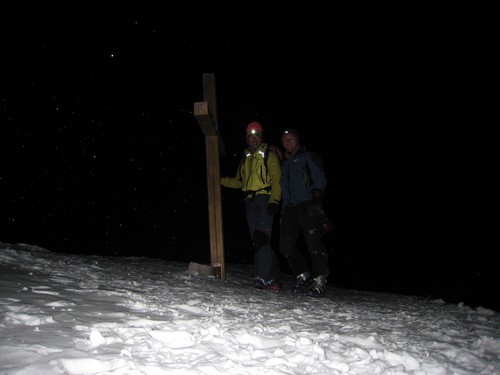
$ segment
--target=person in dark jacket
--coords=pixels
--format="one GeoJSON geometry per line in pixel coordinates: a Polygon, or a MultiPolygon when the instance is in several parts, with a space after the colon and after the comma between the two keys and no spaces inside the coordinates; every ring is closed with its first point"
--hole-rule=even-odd
{"type": "Polygon", "coordinates": [[[241,189],[245,194],[246,219],[254,247],[254,267],[255,271],[254,286],[259,289],[264,289],[278,292],[281,288],[281,273],[277,257],[270,244],[274,215],[278,213],[281,196],[281,190],[280,181],[281,175],[280,160],[278,154],[269,150],[267,144],[263,142],[263,130],[261,124],[257,122],[252,122],[247,126],[246,133],[247,147],[235,177],[221,177],[221,185],[230,188],[241,189]]]}
{"type": "Polygon", "coordinates": [[[281,163],[281,173],[282,203],[280,223],[279,250],[286,259],[297,281],[292,289],[292,294],[304,294],[314,297],[324,297],[326,293],[327,276],[329,276],[328,255],[326,248],[322,241],[322,233],[329,231],[332,224],[327,220],[322,206],[327,180],[323,168],[323,164],[320,156],[300,145],[298,133],[293,129],[289,129],[282,132],[281,141],[285,150],[283,159],[281,163]],[[298,247],[297,242],[302,232],[310,258],[310,266],[298,247]]]}

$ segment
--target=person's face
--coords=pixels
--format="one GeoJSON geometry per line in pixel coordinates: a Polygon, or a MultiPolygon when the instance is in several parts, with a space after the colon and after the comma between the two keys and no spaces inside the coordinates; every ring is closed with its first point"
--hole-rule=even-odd
{"type": "Polygon", "coordinates": [[[298,140],[295,134],[286,134],[281,139],[283,147],[289,152],[292,153],[296,151],[299,145],[298,140]]]}
{"type": "Polygon", "coordinates": [[[262,143],[263,139],[262,135],[258,134],[251,134],[247,136],[247,141],[248,147],[252,150],[256,150],[262,143]]]}

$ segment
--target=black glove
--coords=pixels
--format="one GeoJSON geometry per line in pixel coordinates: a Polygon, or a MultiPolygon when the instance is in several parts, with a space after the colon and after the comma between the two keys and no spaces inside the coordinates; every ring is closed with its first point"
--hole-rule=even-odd
{"type": "Polygon", "coordinates": [[[279,211],[279,204],[274,202],[267,204],[267,213],[270,215],[274,215],[278,213],[279,211]]]}
{"type": "Polygon", "coordinates": [[[315,188],[312,192],[312,201],[315,203],[322,203],[324,198],[325,193],[324,190],[316,189],[315,188]]]}

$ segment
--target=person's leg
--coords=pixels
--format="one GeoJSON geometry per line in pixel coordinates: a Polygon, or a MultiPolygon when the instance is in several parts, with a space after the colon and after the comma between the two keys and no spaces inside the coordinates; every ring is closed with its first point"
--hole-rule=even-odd
{"type": "Polygon", "coordinates": [[[267,206],[269,198],[268,194],[255,195],[254,202],[256,208],[256,212],[254,236],[254,246],[256,257],[256,263],[259,276],[265,279],[266,281],[279,279],[281,277],[281,273],[278,260],[274,251],[271,246],[270,242],[272,234],[272,228],[274,217],[267,213],[267,206]]]}
{"type": "Polygon", "coordinates": [[[329,275],[328,254],[325,246],[322,241],[322,235],[319,224],[315,218],[309,214],[308,205],[302,205],[298,207],[298,215],[300,226],[302,230],[307,250],[311,258],[311,273],[313,277],[321,275],[326,277],[329,275]]]}
{"type": "Polygon", "coordinates": [[[300,226],[298,220],[296,207],[286,207],[281,218],[279,244],[280,253],[284,256],[295,277],[301,274],[309,272],[309,268],[305,259],[302,255],[299,248],[297,246],[298,237],[300,234],[300,226]]]}
{"type": "Polygon", "coordinates": [[[246,214],[246,218],[249,231],[250,237],[252,241],[254,250],[253,254],[254,262],[253,260],[254,268],[254,277],[260,277],[259,272],[257,265],[258,265],[256,253],[255,248],[255,231],[258,214],[258,208],[255,203],[253,198],[245,200],[246,214]]]}
{"type": "Polygon", "coordinates": [[[312,284],[306,292],[307,295],[317,297],[325,297],[326,289],[327,278],[329,274],[328,254],[322,240],[322,234],[320,230],[320,227],[315,217],[313,217],[308,209],[308,205],[300,206],[299,213],[299,220],[304,236],[305,243],[311,259],[311,272],[313,280],[312,284]]]}

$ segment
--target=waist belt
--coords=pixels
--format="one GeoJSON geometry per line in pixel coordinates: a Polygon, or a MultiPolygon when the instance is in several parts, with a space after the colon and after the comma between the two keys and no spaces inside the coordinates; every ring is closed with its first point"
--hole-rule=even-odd
{"type": "Polygon", "coordinates": [[[253,199],[258,193],[262,193],[262,194],[266,193],[270,193],[271,189],[271,187],[269,186],[264,188],[263,188],[256,191],[247,191],[247,198],[253,199]]]}

